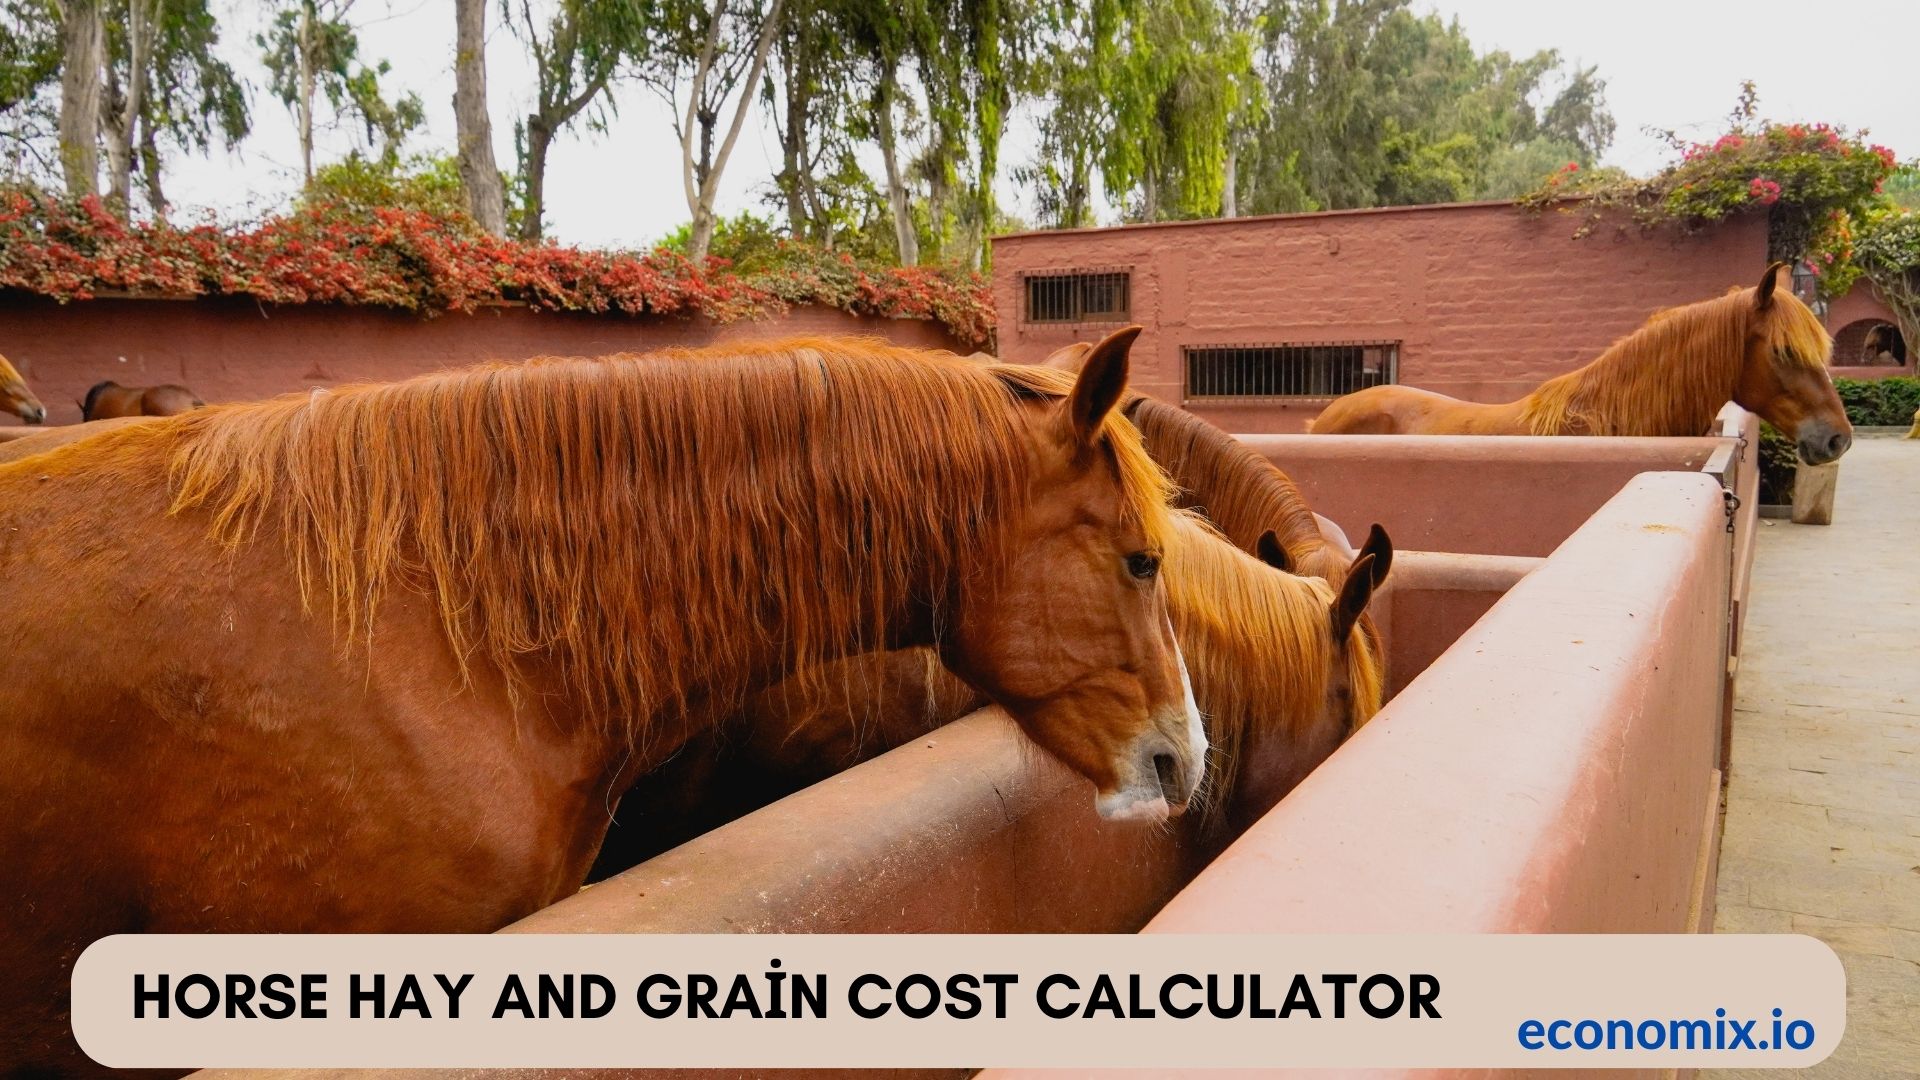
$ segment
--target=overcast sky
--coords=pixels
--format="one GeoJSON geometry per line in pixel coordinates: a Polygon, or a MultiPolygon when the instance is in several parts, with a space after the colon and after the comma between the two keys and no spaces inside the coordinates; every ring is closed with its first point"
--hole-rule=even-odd
{"type": "MultiPolygon", "coordinates": [[[[1641,130],[1651,124],[1701,136],[1718,132],[1744,78],[1758,81],[1763,116],[1779,120],[1825,121],[1867,130],[1906,160],[1920,154],[1920,89],[1902,49],[1884,43],[1920,41],[1920,0],[1744,0],[1736,4],[1686,0],[1615,0],[1596,7],[1537,0],[1417,0],[1416,6],[1459,18],[1477,48],[1523,53],[1556,47],[1569,62],[1599,65],[1619,132],[1606,160],[1636,173],[1649,173],[1667,161],[1664,145],[1641,130]]],[[[550,160],[547,185],[551,233],[560,240],[590,246],[650,245],[690,216],[682,190],[679,155],[666,106],[646,91],[631,86],[620,95],[618,114],[605,134],[574,132],[558,141],[550,160]]],[[[168,195],[178,204],[235,213],[278,206],[299,186],[299,158],[291,116],[268,94],[254,43],[263,6],[250,0],[215,0],[223,15],[223,54],[254,83],[254,131],[237,153],[172,161],[168,195]]],[[[427,108],[427,125],[412,149],[446,151],[452,146],[452,0],[359,0],[353,12],[362,29],[363,55],[392,62],[390,84],[417,92],[427,108]]],[[[517,41],[497,27],[488,40],[489,90],[498,160],[504,169],[513,165],[513,119],[524,114],[533,95],[532,71],[517,41]]],[[[754,116],[749,121],[725,176],[721,211],[771,210],[764,197],[779,156],[778,143],[754,116]]],[[[1003,174],[1032,156],[1032,124],[1016,116],[1002,152],[1003,174]]],[[[325,133],[317,159],[337,158],[353,144],[348,132],[325,133]]],[[[1004,175],[1001,198],[1017,214],[1031,211],[1004,175]]]]}

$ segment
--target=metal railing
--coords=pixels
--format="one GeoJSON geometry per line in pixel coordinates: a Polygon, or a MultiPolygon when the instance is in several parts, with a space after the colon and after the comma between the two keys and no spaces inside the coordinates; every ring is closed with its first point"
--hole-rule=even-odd
{"type": "Polygon", "coordinates": [[[1188,347],[1183,349],[1186,401],[1317,398],[1331,398],[1372,386],[1396,382],[1400,343],[1394,340],[1345,342],[1246,344],[1188,347]]]}

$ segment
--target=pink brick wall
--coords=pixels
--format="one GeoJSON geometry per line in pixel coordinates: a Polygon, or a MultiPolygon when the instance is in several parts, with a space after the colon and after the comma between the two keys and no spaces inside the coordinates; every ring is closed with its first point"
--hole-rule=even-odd
{"type": "MultiPolygon", "coordinates": [[[[1021,294],[1022,274],[1082,267],[1132,267],[1132,320],[1148,328],[1134,348],[1136,385],[1166,401],[1182,401],[1182,346],[1382,339],[1401,341],[1400,382],[1474,400],[1507,401],[1592,358],[1660,307],[1709,297],[1758,280],[1765,266],[1765,219],[1743,218],[1696,235],[1609,228],[1575,240],[1578,218],[1559,213],[1534,214],[1500,202],[1020,234],[995,239],[993,257],[999,348],[1007,359],[1032,362],[1068,341],[1095,338],[1111,326],[1028,324],[1021,294]]],[[[1295,431],[1322,406],[1315,402],[1294,407],[1195,408],[1233,431],[1295,431]]]]}
{"type": "MultiPolygon", "coordinates": [[[[343,382],[391,380],[492,359],[518,360],[541,355],[595,355],[737,339],[814,334],[860,334],[881,336],[905,345],[954,349],[960,346],[937,325],[926,321],[866,318],[827,308],[797,308],[781,319],[718,325],[699,319],[562,314],[509,306],[428,317],[370,308],[316,305],[278,307],[233,300],[99,299],[62,305],[36,297],[0,294],[0,352],[13,362],[49,410],[48,424],[78,422],[77,400],[96,382],[109,379],[125,385],[183,383],[211,402],[255,399],[343,382]]],[[[0,426],[20,423],[7,415],[0,426]]]]}

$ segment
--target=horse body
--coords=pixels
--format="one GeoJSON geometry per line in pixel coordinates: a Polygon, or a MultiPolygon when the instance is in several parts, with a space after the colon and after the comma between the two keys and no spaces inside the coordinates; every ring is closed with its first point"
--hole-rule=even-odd
{"type": "Polygon", "coordinates": [[[1815,315],[1782,283],[1790,277],[1786,263],[1771,265],[1757,287],[1733,290],[1723,297],[1656,313],[1646,324],[1583,367],[1548,381],[1523,399],[1503,404],[1470,403],[1406,386],[1375,386],[1335,400],[1308,427],[1314,434],[1604,435],[1691,436],[1708,432],[1718,411],[1730,400],[1754,412],[1794,439],[1802,459],[1816,465],[1837,459],[1851,444],[1851,428],[1827,370],[1833,343],[1815,315]]]}
{"type": "Polygon", "coordinates": [[[81,1067],[64,1022],[65,970],[90,940],[127,931],[489,931],[578,888],[624,786],[671,755],[703,721],[784,674],[881,645],[933,645],[1055,755],[1094,778],[1103,812],[1153,818],[1184,808],[1204,766],[1157,575],[1139,573],[1166,543],[1165,487],[1129,427],[1107,415],[1125,380],[1125,334],[1067,400],[1028,400],[987,373],[965,374],[870,345],[814,342],[756,346],[740,360],[698,353],[661,364],[526,363],[195,413],[163,423],[131,425],[0,469],[0,579],[36,617],[0,626],[0,647],[18,674],[1,687],[0,861],[18,918],[0,928],[11,977],[0,990],[0,1070],[81,1067]]]}
{"type": "Polygon", "coordinates": [[[82,421],[139,416],[163,417],[181,414],[204,406],[205,402],[186,387],[175,384],[165,384],[148,387],[124,387],[112,381],[103,381],[90,388],[82,404],[82,421]]]}
{"type": "Polygon", "coordinates": [[[4,356],[0,356],[0,410],[12,413],[28,424],[39,424],[44,422],[46,414],[44,406],[27,386],[22,376],[4,356]]]}

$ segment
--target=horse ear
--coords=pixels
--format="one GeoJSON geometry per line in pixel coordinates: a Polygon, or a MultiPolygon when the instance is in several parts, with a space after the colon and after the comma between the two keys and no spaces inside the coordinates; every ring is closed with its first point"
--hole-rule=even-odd
{"type": "Polygon", "coordinates": [[[1081,370],[1085,359],[1092,347],[1088,342],[1074,342],[1051,353],[1040,362],[1039,366],[1052,369],[1076,373],[1081,370]]]}
{"type": "Polygon", "coordinates": [[[1371,575],[1373,588],[1377,589],[1384,583],[1392,564],[1394,551],[1390,539],[1384,529],[1376,522],[1371,527],[1367,538],[1360,550],[1360,555],[1372,556],[1371,575]]]}
{"type": "Polygon", "coordinates": [[[1273,530],[1269,529],[1263,532],[1256,543],[1257,555],[1261,560],[1277,570],[1289,573],[1293,572],[1287,553],[1273,530]]]}
{"type": "Polygon", "coordinates": [[[1770,305],[1783,273],[1790,275],[1790,265],[1785,262],[1775,262],[1769,265],[1756,290],[1755,297],[1755,309],[1766,310],[1770,305]]]}
{"type": "Polygon", "coordinates": [[[1332,605],[1330,615],[1334,638],[1337,643],[1344,643],[1373,595],[1375,584],[1372,555],[1363,554],[1351,565],[1348,575],[1332,605]]]}
{"type": "Polygon", "coordinates": [[[1067,416],[1076,443],[1081,446],[1092,445],[1106,417],[1125,391],[1130,365],[1130,347],[1143,328],[1135,324],[1117,331],[1097,343],[1089,350],[1067,404],[1067,416]]]}

